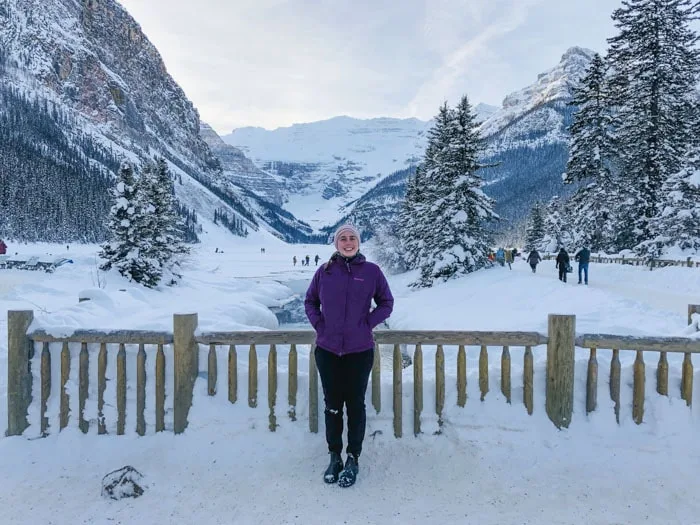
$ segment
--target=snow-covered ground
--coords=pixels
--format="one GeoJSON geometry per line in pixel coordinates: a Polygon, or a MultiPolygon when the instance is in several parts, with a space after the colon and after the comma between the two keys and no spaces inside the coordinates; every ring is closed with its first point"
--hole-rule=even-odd
{"type": "MultiPolygon", "coordinates": [[[[377,415],[368,400],[368,427],[358,483],[348,490],[322,483],[327,458],[322,416],[318,435],[308,432],[308,347],[299,347],[300,380],[296,423],[287,418],[287,348],[279,346],[278,431],[268,432],[266,369],[267,348],[259,346],[260,379],[258,408],[246,406],[247,348],[239,347],[239,402],[229,405],[225,391],[226,348],[219,349],[219,394],[206,397],[206,373],[200,374],[188,430],[182,435],[154,432],[153,383],[148,383],[147,436],[135,435],[135,361],[129,353],[127,435],[115,437],[114,381],[108,381],[106,415],[110,435],[97,436],[95,398],[96,359],[91,358],[89,416],[92,420],[88,435],[80,434],[74,407],[69,428],[38,440],[38,403],[30,408],[30,427],[22,437],[0,438],[0,506],[3,523],[196,523],[206,524],[289,523],[437,523],[519,524],[526,523],[700,523],[700,505],[695,488],[700,452],[700,378],[695,380],[694,406],[688,409],[679,394],[681,356],[670,355],[670,397],[655,394],[655,354],[648,355],[645,422],[639,427],[631,420],[632,353],[623,352],[621,422],[616,425],[608,390],[609,351],[599,351],[598,411],[585,416],[586,350],[577,352],[574,415],[570,429],[559,431],[548,421],[544,408],[544,347],[535,348],[535,411],[528,417],[522,403],[522,349],[512,348],[513,403],[509,406],[500,393],[500,348],[490,348],[490,390],[484,402],[478,401],[478,348],[468,348],[468,400],[465,408],[456,407],[456,348],[446,348],[447,386],[445,422],[440,435],[434,413],[434,347],[424,347],[425,377],[423,435],[412,436],[412,368],[405,369],[403,394],[404,438],[392,437],[391,376],[385,362],[381,412],[377,415]],[[148,487],[142,498],[114,501],[100,498],[101,479],[107,473],[128,463],[143,473],[148,487]]],[[[172,313],[199,313],[199,330],[274,329],[279,325],[268,307],[285,303],[312,277],[316,252],[325,260],[331,253],[330,246],[291,246],[259,233],[241,241],[212,229],[187,261],[181,285],[154,291],[131,285],[116,275],[97,271],[96,246],[10,245],[11,253],[69,255],[75,261],[51,274],[0,269],[0,421],[6,422],[7,309],[33,309],[36,326],[61,334],[77,328],[120,328],[172,330],[172,313]],[[312,258],[311,267],[292,266],[292,256],[312,258]],[[88,293],[94,299],[78,303],[80,293],[88,293]]],[[[644,335],[688,335],[687,304],[700,302],[700,269],[668,268],[649,271],[639,267],[591,264],[589,286],[558,282],[552,262],[543,262],[534,276],[521,259],[510,270],[498,267],[423,291],[409,290],[410,275],[389,276],[397,304],[389,323],[393,329],[547,330],[547,313],[576,314],[578,331],[644,335]]],[[[49,404],[51,429],[58,428],[56,386],[49,404]]],[[[74,365],[68,391],[77,394],[76,369],[74,365]]],[[[107,377],[113,377],[115,350],[111,350],[107,377]]],[[[199,370],[206,371],[206,348],[202,347],[199,370]]],[[[54,370],[58,369],[58,349],[52,349],[54,370]]],[[[172,426],[172,412],[169,408],[165,424],[172,426]]]]}

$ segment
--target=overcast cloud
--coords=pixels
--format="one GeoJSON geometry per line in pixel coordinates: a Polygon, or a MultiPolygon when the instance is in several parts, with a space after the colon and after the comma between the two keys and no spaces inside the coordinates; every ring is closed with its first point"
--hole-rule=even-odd
{"type": "Polygon", "coordinates": [[[556,65],[569,46],[585,47],[604,53],[607,39],[616,33],[610,16],[621,0],[196,0],[117,0],[130,12],[162,55],[168,70],[198,109],[203,120],[223,134],[242,126],[260,126],[270,129],[342,115],[364,118],[381,116],[431,118],[445,99],[452,105],[465,93],[474,104],[482,102],[499,106],[506,95],[535,81],[538,74],[556,65]]]}

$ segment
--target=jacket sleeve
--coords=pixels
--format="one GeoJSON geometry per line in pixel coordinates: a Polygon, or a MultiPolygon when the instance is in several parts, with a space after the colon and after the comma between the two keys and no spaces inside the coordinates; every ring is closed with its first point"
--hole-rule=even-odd
{"type": "Polygon", "coordinates": [[[321,266],[316,272],[307,290],[304,303],[305,307],[305,312],[312,326],[316,328],[322,318],[320,297],[319,294],[319,283],[324,266],[321,266]]]}
{"type": "Polygon", "coordinates": [[[375,293],[373,297],[377,307],[369,313],[369,324],[371,329],[373,329],[389,317],[393,311],[394,299],[386,279],[379,268],[377,283],[375,293]]]}

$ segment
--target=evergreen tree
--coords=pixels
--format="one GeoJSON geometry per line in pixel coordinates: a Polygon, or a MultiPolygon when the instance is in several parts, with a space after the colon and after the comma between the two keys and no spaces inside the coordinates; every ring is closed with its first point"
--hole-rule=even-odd
{"type": "Polygon", "coordinates": [[[144,241],[144,231],[147,227],[147,217],[144,213],[143,205],[137,192],[137,185],[131,165],[127,163],[123,163],[118,172],[118,182],[111,191],[114,202],[108,217],[108,230],[111,238],[103,244],[99,255],[104,261],[100,267],[103,271],[115,267],[125,278],[150,286],[154,285],[154,275],[158,273],[149,258],[150,245],[144,241]]]}
{"type": "Polygon", "coordinates": [[[422,242],[420,249],[420,277],[412,286],[428,287],[438,280],[448,280],[457,276],[475,271],[487,265],[491,239],[485,225],[499,217],[493,212],[493,202],[481,190],[483,182],[478,172],[483,166],[477,161],[482,144],[468,98],[464,96],[455,110],[451,110],[446,103],[442,106],[428,135],[428,144],[423,165],[428,193],[418,235],[422,242]]]}
{"type": "Polygon", "coordinates": [[[535,202],[531,211],[526,232],[525,250],[530,251],[541,246],[545,235],[543,211],[541,203],[535,202]]]}
{"type": "Polygon", "coordinates": [[[544,217],[544,230],[545,234],[541,244],[535,247],[546,252],[553,252],[564,246],[569,251],[573,246],[573,242],[570,222],[565,205],[558,196],[554,196],[547,205],[544,217]]]}
{"type": "Polygon", "coordinates": [[[665,250],[672,247],[682,250],[700,251],[700,156],[696,153],[682,170],[668,178],[665,184],[664,193],[666,197],[661,213],[651,221],[651,229],[656,233],[654,238],[642,243],[639,251],[648,257],[657,258],[661,256],[665,250]]]}
{"type": "MultiPolygon", "coordinates": [[[[624,201],[630,202],[635,210],[633,240],[635,244],[651,237],[649,222],[656,215],[663,200],[664,183],[671,174],[679,172],[681,163],[693,141],[693,126],[697,118],[695,88],[700,70],[700,57],[695,47],[698,37],[689,27],[697,7],[696,2],[689,0],[627,0],[611,14],[619,34],[609,39],[607,62],[612,65],[610,80],[611,105],[616,109],[615,126],[625,192],[624,201]]],[[[617,221],[625,219],[624,214],[620,213],[617,221]]]]}
{"type": "Polygon", "coordinates": [[[407,270],[418,268],[423,246],[422,234],[424,235],[422,226],[425,222],[427,195],[427,189],[422,165],[418,165],[413,176],[408,177],[405,197],[398,218],[396,231],[407,270]]]}
{"type": "Polygon", "coordinates": [[[190,252],[182,240],[184,236],[184,222],[177,213],[177,205],[174,195],[174,184],[166,161],[161,157],[156,157],[153,162],[149,161],[144,165],[138,187],[141,206],[145,213],[143,228],[140,232],[140,237],[144,242],[143,264],[151,271],[147,280],[147,286],[155,286],[164,275],[168,284],[172,284],[180,276],[177,272],[182,256],[190,252]]]}

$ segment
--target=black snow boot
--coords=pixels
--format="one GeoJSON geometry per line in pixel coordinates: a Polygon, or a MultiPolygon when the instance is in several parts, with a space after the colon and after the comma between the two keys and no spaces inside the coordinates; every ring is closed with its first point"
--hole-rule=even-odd
{"type": "Polygon", "coordinates": [[[324,474],[324,481],[329,484],[336,483],[338,479],[340,473],[343,469],[343,464],[342,459],[340,454],[336,452],[330,452],[330,461],[329,465],[324,474]]]}
{"type": "Polygon", "coordinates": [[[340,474],[338,480],[338,485],[341,487],[349,487],[354,485],[359,470],[358,457],[352,454],[348,454],[344,468],[340,474]]]}

